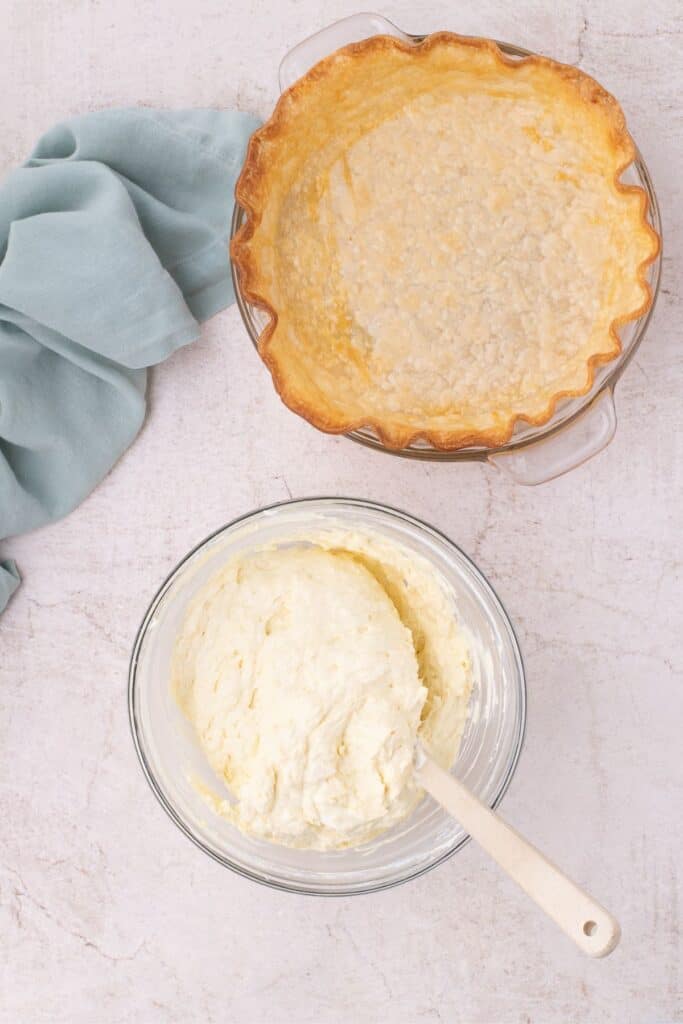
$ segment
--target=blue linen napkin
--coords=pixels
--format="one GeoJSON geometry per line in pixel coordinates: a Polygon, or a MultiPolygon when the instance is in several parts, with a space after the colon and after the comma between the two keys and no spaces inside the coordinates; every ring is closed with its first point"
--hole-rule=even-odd
{"type": "MultiPolygon", "coordinates": [[[[198,337],[200,323],[234,301],[227,249],[235,180],[242,165],[247,139],[259,122],[243,113],[206,110],[167,112],[139,108],[96,112],[65,121],[46,133],[24,165],[10,174],[0,189],[0,539],[38,527],[71,512],[101,480],[138,433],[145,415],[146,369],[198,337]]],[[[0,613],[21,579],[13,562],[0,563],[0,613]]]]}

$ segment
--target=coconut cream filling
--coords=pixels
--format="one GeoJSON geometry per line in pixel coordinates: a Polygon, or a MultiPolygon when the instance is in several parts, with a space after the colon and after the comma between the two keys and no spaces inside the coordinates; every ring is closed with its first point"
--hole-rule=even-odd
{"type": "Polygon", "coordinates": [[[383,537],[339,527],[298,543],[252,551],[230,559],[201,589],[189,606],[172,654],[172,687],[181,709],[191,723],[211,767],[230,792],[230,798],[202,792],[215,810],[247,834],[278,843],[302,848],[333,849],[362,844],[396,823],[412,809],[422,794],[413,781],[413,755],[418,736],[442,764],[450,767],[457,754],[473,680],[468,638],[456,617],[452,596],[437,570],[426,559],[383,537]]]}

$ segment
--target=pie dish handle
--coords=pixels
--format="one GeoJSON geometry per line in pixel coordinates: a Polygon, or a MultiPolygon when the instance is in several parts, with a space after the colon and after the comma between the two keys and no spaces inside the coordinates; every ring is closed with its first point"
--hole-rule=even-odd
{"type": "Polygon", "coordinates": [[[279,83],[281,91],[285,91],[319,61],[341,47],[377,35],[391,35],[410,43],[413,39],[381,15],[369,13],[359,13],[337,21],[302,41],[286,54],[279,67],[279,83]]]}
{"type": "Polygon", "coordinates": [[[581,415],[549,437],[530,444],[519,450],[489,456],[487,460],[517,483],[530,486],[547,482],[576,468],[601,451],[610,443],[616,431],[617,419],[613,394],[611,388],[604,388],[581,415]]]}

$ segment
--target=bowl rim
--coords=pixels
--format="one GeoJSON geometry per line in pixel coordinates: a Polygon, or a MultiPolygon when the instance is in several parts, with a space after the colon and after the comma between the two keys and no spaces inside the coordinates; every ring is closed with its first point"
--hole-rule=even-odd
{"type": "Polygon", "coordinates": [[[390,505],[369,500],[339,496],[322,495],[285,500],[258,507],[231,520],[208,535],[188,552],[167,575],[152,598],[137,631],[129,663],[127,695],[129,725],[133,742],[142,771],[156,799],[173,822],[190,841],[213,860],[241,877],[276,890],[294,894],[333,898],[367,894],[388,890],[423,876],[445,862],[470,842],[470,836],[466,833],[433,862],[408,873],[402,877],[363,886],[326,891],[294,883],[287,883],[246,868],[207,846],[190,828],[167,797],[158,781],[146,756],[135,708],[139,656],[150,623],[161,601],[185,565],[216,538],[245,522],[270,512],[292,507],[345,505],[370,510],[403,521],[454,549],[472,571],[500,613],[509,634],[515,658],[519,708],[513,751],[501,782],[488,806],[493,810],[497,808],[508,790],[520,759],[525,740],[527,719],[527,692],[525,666],[517,634],[505,608],[488,578],[470,557],[444,532],[410,513],[390,505]]]}

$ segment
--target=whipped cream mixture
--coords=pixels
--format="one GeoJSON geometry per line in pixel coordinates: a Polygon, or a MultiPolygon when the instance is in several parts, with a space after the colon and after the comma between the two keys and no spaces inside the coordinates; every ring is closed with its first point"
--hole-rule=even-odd
{"type": "Polygon", "coordinates": [[[360,844],[399,821],[422,796],[413,779],[413,756],[417,736],[445,767],[454,763],[464,725],[471,686],[471,666],[466,634],[458,624],[452,600],[444,582],[429,561],[376,534],[346,531],[343,527],[326,530],[309,543],[257,549],[232,559],[202,588],[189,607],[173,652],[172,683],[179,705],[192,724],[212,768],[228,789],[231,797],[205,794],[215,810],[246,833],[285,845],[330,850],[360,844]]]}

